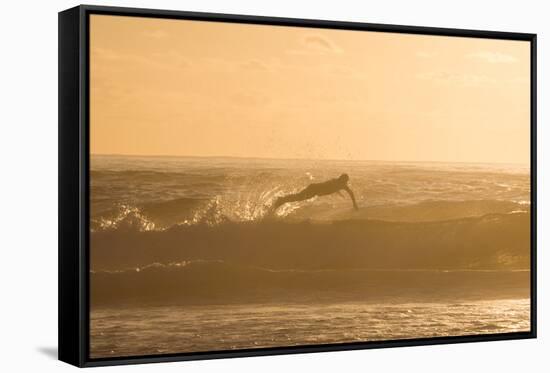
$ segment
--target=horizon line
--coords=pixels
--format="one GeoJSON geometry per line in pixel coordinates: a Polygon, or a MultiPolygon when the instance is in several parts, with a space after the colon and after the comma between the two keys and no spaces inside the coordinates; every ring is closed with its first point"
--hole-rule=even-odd
{"type": "Polygon", "coordinates": [[[394,160],[372,159],[351,159],[319,158],[315,159],[311,158],[283,158],[252,156],[248,157],[244,156],[218,155],[176,155],[158,154],[152,155],[134,154],[112,153],[91,153],[90,151],[89,156],[104,156],[127,157],[144,157],[167,158],[219,158],[242,159],[276,160],[301,161],[334,161],[357,162],[376,162],[399,163],[444,163],[467,164],[488,164],[507,165],[524,166],[531,167],[531,163],[503,162],[469,161],[444,161],[422,160],[394,160]]]}

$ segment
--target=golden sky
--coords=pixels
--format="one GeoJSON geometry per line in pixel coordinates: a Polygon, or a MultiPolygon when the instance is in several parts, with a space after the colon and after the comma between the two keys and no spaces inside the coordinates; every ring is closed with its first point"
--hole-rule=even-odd
{"type": "Polygon", "coordinates": [[[530,42],[272,26],[97,15],[92,15],[90,20],[91,154],[175,155],[366,160],[529,163],[530,89],[530,42]]]}

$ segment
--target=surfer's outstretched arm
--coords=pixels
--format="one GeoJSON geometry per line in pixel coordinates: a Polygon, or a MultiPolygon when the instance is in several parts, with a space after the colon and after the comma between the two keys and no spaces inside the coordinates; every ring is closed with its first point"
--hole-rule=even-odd
{"type": "Polygon", "coordinates": [[[354,194],[352,190],[347,186],[346,185],[343,189],[348,193],[353,203],[353,206],[355,210],[358,210],[358,208],[354,194]]]}

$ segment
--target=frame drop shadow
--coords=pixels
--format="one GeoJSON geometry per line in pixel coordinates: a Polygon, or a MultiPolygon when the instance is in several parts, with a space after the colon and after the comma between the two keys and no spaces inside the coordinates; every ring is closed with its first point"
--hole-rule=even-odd
{"type": "Polygon", "coordinates": [[[58,350],[57,346],[49,346],[45,347],[39,347],[38,346],[37,351],[50,358],[53,359],[57,360],[58,358],[58,350]]]}

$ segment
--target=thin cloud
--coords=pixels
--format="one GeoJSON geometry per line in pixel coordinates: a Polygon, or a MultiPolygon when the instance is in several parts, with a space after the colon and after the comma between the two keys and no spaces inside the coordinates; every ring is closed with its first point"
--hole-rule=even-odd
{"type": "Polygon", "coordinates": [[[304,45],[309,49],[320,51],[337,53],[341,52],[340,48],[334,44],[331,40],[321,35],[307,35],[303,40],[304,45]]]}
{"type": "Polygon", "coordinates": [[[248,71],[258,71],[262,72],[270,70],[267,64],[259,60],[253,59],[255,60],[250,60],[245,62],[240,65],[241,68],[248,71]]]}
{"type": "Polygon", "coordinates": [[[160,39],[164,38],[168,36],[168,33],[164,31],[160,30],[156,29],[158,30],[147,30],[143,32],[143,34],[144,36],[156,39],[160,39]]]}
{"type": "Polygon", "coordinates": [[[191,62],[180,53],[174,50],[162,52],[138,55],[140,54],[124,53],[110,49],[95,47],[91,49],[91,54],[93,59],[105,62],[99,65],[103,68],[111,70],[115,69],[128,71],[127,70],[132,68],[147,69],[174,69],[179,70],[183,68],[190,68],[191,62]],[[115,60],[118,63],[114,64],[115,60]]]}
{"type": "Polygon", "coordinates": [[[308,34],[303,37],[300,41],[301,48],[298,50],[289,50],[288,53],[293,54],[302,54],[300,55],[309,54],[333,54],[342,53],[342,49],[331,40],[325,36],[320,34],[308,34]]]}
{"type": "Polygon", "coordinates": [[[499,64],[504,63],[514,63],[518,60],[513,56],[499,52],[483,51],[480,52],[472,53],[467,56],[468,58],[486,62],[491,63],[499,64]]]}
{"type": "Polygon", "coordinates": [[[459,73],[437,72],[425,72],[417,75],[417,78],[423,80],[428,80],[433,81],[437,83],[446,83],[457,84],[469,87],[495,83],[494,79],[484,75],[468,73],[459,73]]]}

